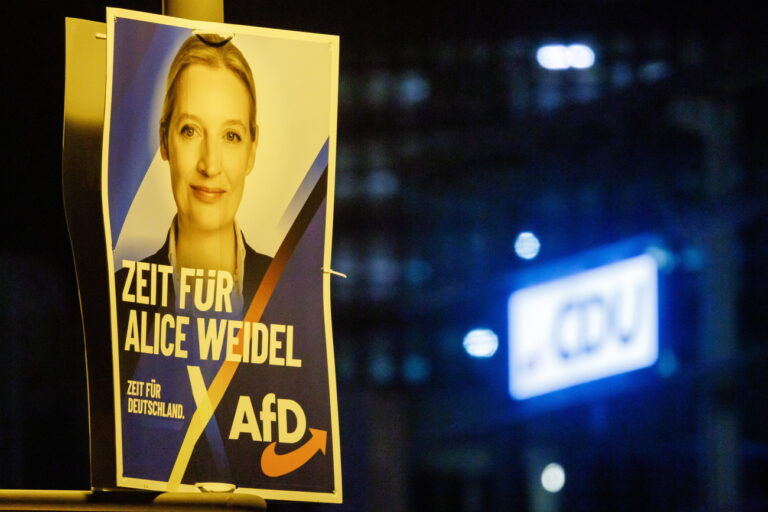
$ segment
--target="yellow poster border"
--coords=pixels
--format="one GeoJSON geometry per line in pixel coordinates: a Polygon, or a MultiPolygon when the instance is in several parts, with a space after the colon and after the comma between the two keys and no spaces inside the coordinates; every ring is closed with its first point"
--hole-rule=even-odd
{"type": "MultiPolygon", "coordinates": [[[[119,363],[119,338],[117,330],[115,267],[112,249],[113,244],[108,199],[108,173],[114,62],[114,35],[116,18],[122,18],[215,33],[231,33],[327,44],[331,53],[330,88],[331,92],[329,122],[328,174],[324,244],[323,269],[331,269],[332,232],[334,197],[338,106],[339,36],[186,19],[117,8],[108,7],[106,16],[107,40],[106,63],[106,79],[101,181],[110,301],[115,438],[116,486],[123,487],[168,492],[170,482],[124,477],[119,363]]],[[[341,503],[343,498],[337,392],[331,316],[330,289],[330,273],[323,272],[323,308],[330,403],[333,476],[333,492],[320,492],[248,488],[237,488],[238,493],[256,494],[265,499],[318,502],[323,503],[341,503]]],[[[195,492],[200,491],[194,485],[180,484],[172,490],[183,492],[195,492]]]]}

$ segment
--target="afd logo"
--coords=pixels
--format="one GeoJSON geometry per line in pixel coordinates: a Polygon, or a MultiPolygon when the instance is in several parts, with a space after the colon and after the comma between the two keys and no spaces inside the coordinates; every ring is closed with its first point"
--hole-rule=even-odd
{"type": "Polygon", "coordinates": [[[510,392],[514,398],[522,399],[565,388],[577,384],[649,366],[656,361],[658,354],[658,293],[656,260],[649,255],[642,255],[578,274],[518,290],[509,298],[510,392]]]}

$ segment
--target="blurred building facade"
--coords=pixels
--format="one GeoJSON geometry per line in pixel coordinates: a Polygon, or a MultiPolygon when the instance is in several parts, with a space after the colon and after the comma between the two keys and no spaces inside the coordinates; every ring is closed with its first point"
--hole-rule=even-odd
{"type": "Polygon", "coordinates": [[[765,114],[765,77],[756,34],[655,28],[625,34],[607,29],[553,38],[550,33],[494,38],[455,38],[396,45],[381,43],[347,48],[343,67],[334,265],[351,276],[334,284],[335,326],[341,388],[365,389],[400,412],[385,415],[389,420],[371,427],[369,453],[384,450],[389,471],[408,458],[407,492],[377,473],[367,488],[400,498],[404,510],[760,510],[766,503],[765,359],[760,300],[768,283],[763,280],[767,180],[760,125],[765,114]],[[661,263],[660,358],[653,368],[518,403],[506,396],[506,298],[512,290],[509,275],[640,234],[653,234],[663,239],[667,250],[661,263]],[[537,49],[549,43],[583,43],[595,50],[596,62],[590,69],[546,70],[535,59],[537,49]],[[478,325],[497,331],[503,346],[491,360],[471,360],[460,346],[465,333],[478,325]],[[538,480],[546,464],[561,461],[568,477],[560,494],[546,493],[538,480]],[[523,230],[535,231],[543,246],[534,262],[515,257],[514,238],[523,230]]]}

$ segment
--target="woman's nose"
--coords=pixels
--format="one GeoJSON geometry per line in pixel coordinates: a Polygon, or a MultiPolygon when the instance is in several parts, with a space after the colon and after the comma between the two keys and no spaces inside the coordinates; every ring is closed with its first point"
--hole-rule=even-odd
{"type": "Polygon", "coordinates": [[[216,142],[216,141],[209,137],[205,137],[201,144],[200,157],[199,155],[197,170],[202,174],[209,177],[215,176],[221,173],[220,151],[216,142]]]}

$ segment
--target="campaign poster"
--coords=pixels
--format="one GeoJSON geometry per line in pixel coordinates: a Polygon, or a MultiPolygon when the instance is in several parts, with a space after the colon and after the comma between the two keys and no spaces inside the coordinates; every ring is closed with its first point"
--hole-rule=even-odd
{"type": "Polygon", "coordinates": [[[107,82],[102,163],[102,194],[110,284],[117,486],[162,491],[191,491],[223,484],[270,499],[342,502],[340,452],[330,308],[330,264],[338,82],[338,36],[323,35],[186,20],[117,9],[107,9],[107,82]]]}

